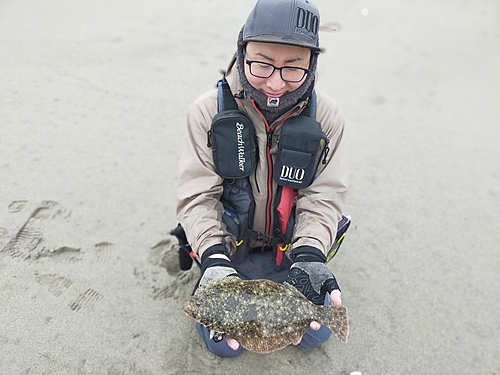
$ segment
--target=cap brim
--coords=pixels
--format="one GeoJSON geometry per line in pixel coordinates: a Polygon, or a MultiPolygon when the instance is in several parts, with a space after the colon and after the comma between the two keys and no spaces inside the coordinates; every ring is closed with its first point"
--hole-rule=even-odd
{"type": "Polygon", "coordinates": [[[290,45],[305,48],[311,49],[314,53],[321,53],[323,50],[319,47],[315,45],[306,43],[303,41],[299,41],[295,39],[283,37],[284,36],[270,35],[258,35],[256,36],[248,37],[243,39],[243,42],[254,42],[273,43],[290,45]]]}

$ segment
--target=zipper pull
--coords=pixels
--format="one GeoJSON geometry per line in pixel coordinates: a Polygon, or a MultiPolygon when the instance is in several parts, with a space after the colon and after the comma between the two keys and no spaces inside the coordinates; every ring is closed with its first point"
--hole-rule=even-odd
{"type": "Polygon", "coordinates": [[[212,131],[210,129],[207,133],[207,147],[212,147],[211,142],[212,131]]]}
{"type": "Polygon", "coordinates": [[[245,91],[241,90],[239,92],[233,95],[235,97],[233,98],[240,99],[244,99],[244,92],[245,91]]]}
{"type": "Polygon", "coordinates": [[[329,152],[329,148],[330,147],[326,146],[324,154],[324,158],[323,158],[322,163],[324,166],[327,162],[327,159],[326,161],[329,152]]]}

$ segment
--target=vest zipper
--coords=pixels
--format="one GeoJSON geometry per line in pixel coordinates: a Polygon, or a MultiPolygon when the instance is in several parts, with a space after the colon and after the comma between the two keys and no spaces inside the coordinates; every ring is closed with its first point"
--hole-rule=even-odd
{"type": "Polygon", "coordinates": [[[275,123],[271,129],[264,115],[260,111],[257,107],[253,99],[252,100],[252,106],[261,117],[265,123],[267,139],[266,150],[266,157],[268,174],[267,177],[267,186],[266,209],[265,234],[268,235],[272,235],[272,224],[271,220],[272,204],[272,198],[273,194],[272,190],[273,174],[273,167],[272,160],[270,152],[272,145],[272,137],[275,130],[278,124],[282,123],[294,115],[295,115],[298,110],[297,108],[291,113],[279,122],[275,123]]]}
{"type": "Polygon", "coordinates": [[[264,122],[266,130],[267,141],[266,148],[266,160],[268,169],[267,184],[266,210],[265,229],[265,233],[266,235],[270,234],[271,228],[271,214],[272,192],[272,161],[270,153],[270,146],[269,144],[272,137],[272,132],[266,119],[264,115],[260,111],[257,107],[254,100],[252,98],[251,102],[254,109],[261,117],[264,122]]]}

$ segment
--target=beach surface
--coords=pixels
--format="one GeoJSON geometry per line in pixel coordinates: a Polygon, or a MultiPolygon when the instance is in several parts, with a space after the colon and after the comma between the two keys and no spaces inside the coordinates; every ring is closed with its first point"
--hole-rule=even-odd
{"type": "Polygon", "coordinates": [[[325,24],[334,32],[321,31],[320,42],[326,52],[319,59],[317,89],[337,99],[345,115],[350,158],[350,188],[345,212],[354,220],[340,251],[329,265],[339,281],[351,322],[347,345],[334,338],[315,349],[303,350],[293,346],[265,355],[248,352],[229,360],[208,353],[189,318],[179,308],[190,294],[198,276],[196,267],[184,272],[176,268],[177,243],[169,233],[177,224],[175,213],[178,164],[189,103],[214,86],[234,53],[237,35],[255,1],[185,1],[133,0],[38,1],[12,0],[0,2],[0,375],[123,374],[352,374],[500,374],[500,104],[500,3],[496,1],[315,0],[325,24]]]}

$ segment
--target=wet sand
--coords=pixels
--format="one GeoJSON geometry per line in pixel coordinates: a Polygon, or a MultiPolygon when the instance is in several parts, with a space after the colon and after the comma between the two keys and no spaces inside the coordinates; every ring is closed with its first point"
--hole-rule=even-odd
{"type": "Polygon", "coordinates": [[[317,349],[301,350],[292,346],[266,356],[247,352],[234,359],[220,359],[206,351],[191,322],[179,308],[196,282],[197,269],[182,273],[175,269],[175,242],[168,232],[176,226],[175,203],[178,158],[188,106],[196,97],[214,86],[234,51],[237,34],[254,1],[183,2],[95,0],[69,3],[57,0],[42,3],[16,0],[0,3],[0,316],[0,374],[344,374],[489,374],[500,373],[499,231],[500,213],[500,105],[500,5],[493,1],[439,2],[316,0],[324,23],[336,21],[338,32],[321,34],[321,44],[327,51],[319,60],[318,89],[336,98],[345,112],[350,153],[351,181],[346,211],[354,222],[338,255],[329,264],[341,286],[350,318],[350,336],[347,345],[333,338],[317,349]]]}

